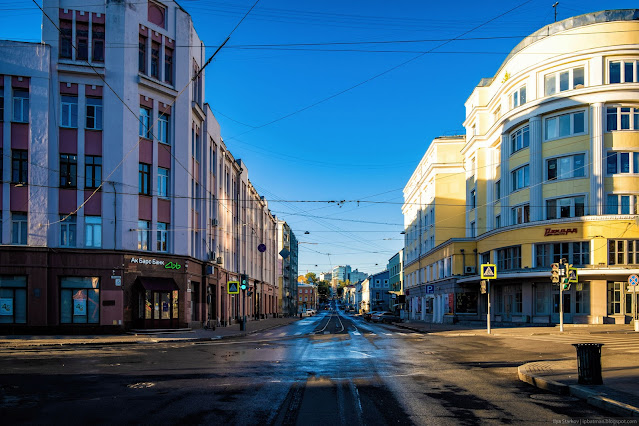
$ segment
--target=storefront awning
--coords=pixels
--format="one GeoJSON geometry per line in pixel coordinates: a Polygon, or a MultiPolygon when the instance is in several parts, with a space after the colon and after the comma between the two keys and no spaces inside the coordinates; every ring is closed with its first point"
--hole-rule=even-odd
{"type": "Polygon", "coordinates": [[[137,280],[146,290],[159,291],[173,291],[179,289],[173,278],[149,277],[138,277],[137,280]]]}

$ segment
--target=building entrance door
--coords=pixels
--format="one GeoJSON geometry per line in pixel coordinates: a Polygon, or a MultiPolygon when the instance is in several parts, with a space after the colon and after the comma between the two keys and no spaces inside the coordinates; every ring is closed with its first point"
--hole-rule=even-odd
{"type": "MultiPolygon", "coordinates": [[[[573,296],[574,286],[571,286],[571,290],[563,291],[563,313],[564,311],[563,322],[566,323],[573,323],[573,315],[574,309],[573,302],[574,298],[573,296]]],[[[553,285],[552,296],[553,305],[552,316],[551,320],[555,323],[560,323],[560,291],[559,286],[553,285]]]]}

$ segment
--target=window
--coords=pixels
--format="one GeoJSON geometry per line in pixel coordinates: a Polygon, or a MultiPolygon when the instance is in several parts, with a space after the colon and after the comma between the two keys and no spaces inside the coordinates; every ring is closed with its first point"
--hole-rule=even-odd
{"type": "Polygon", "coordinates": [[[28,183],[28,151],[24,150],[12,150],[12,183],[20,183],[24,184],[28,183]]]}
{"type": "Polygon", "coordinates": [[[86,129],[95,130],[102,130],[103,111],[102,98],[86,98],[86,129]]]}
{"type": "Polygon", "coordinates": [[[540,315],[546,315],[550,313],[550,284],[546,283],[534,283],[533,287],[535,294],[535,314],[540,315]]]}
{"type": "Polygon", "coordinates": [[[151,251],[151,238],[150,221],[140,220],[138,222],[138,250],[147,251],[151,251]]]}
{"type": "Polygon", "coordinates": [[[165,47],[165,60],[164,77],[164,81],[170,84],[174,83],[173,82],[173,50],[165,47]]]}
{"type": "Polygon", "coordinates": [[[169,186],[170,182],[169,177],[170,177],[170,173],[169,169],[163,168],[158,168],[158,178],[157,182],[158,186],[157,189],[157,195],[160,197],[165,198],[169,196],[169,186]]]}
{"type": "Polygon", "coordinates": [[[528,203],[524,205],[517,206],[512,209],[512,224],[519,224],[526,223],[530,222],[530,207],[528,203]]]}
{"type": "Polygon", "coordinates": [[[144,107],[140,107],[140,115],[139,132],[139,136],[143,138],[150,139],[151,137],[151,129],[150,125],[151,121],[151,110],[144,107]]]}
{"type": "Polygon", "coordinates": [[[157,127],[157,137],[159,142],[166,144],[170,144],[169,135],[169,123],[170,117],[164,114],[160,114],[158,118],[157,127]]]}
{"type": "Polygon", "coordinates": [[[625,60],[623,61],[610,61],[609,64],[609,79],[608,77],[609,84],[624,83],[638,82],[639,80],[637,73],[639,66],[639,61],[629,60],[625,60]]]}
{"type": "Polygon", "coordinates": [[[621,174],[631,174],[629,173],[638,174],[639,172],[639,152],[628,152],[608,151],[606,158],[606,170],[608,175],[621,174]]]}
{"type": "Polygon", "coordinates": [[[621,297],[625,283],[617,282],[607,282],[607,300],[608,308],[607,312],[609,315],[620,314],[622,301],[621,297]]]}
{"type": "Polygon", "coordinates": [[[139,65],[138,69],[140,73],[146,73],[146,50],[147,38],[140,35],[139,40],[139,65]]]}
{"type": "Polygon", "coordinates": [[[476,224],[474,221],[470,223],[470,237],[476,237],[476,224]]]}
{"type": "Polygon", "coordinates": [[[475,209],[476,207],[476,190],[474,189],[470,191],[470,209],[475,209]]]}
{"type": "Polygon", "coordinates": [[[455,296],[456,302],[455,309],[455,313],[462,314],[477,314],[478,298],[478,292],[466,292],[464,293],[456,293],[455,296]]]}
{"type": "Polygon", "coordinates": [[[490,252],[485,252],[480,254],[480,264],[490,264],[490,252]]]}
{"type": "Polygon", "coordinates": [[[77,156],[72,154],[60,154],[60,188],[77,188],[77,156]]]}
{"type": "Polygon", "coordinates": [[[608,240],[608,265],[618,265],[639,264],[639,240],[608,240]]]}
{"type": "Polygon", "coordinates": [[[0,324],[26,324],[27,320],[27,281],[26,276],[2,276],[0,279],[0,324]]]}
{"type": "MultiPolygon", "coordinates": [[[[4,120],[4,90],[1,86],[0,88],[0,122],[3,122],[4,120]]],[[[4,78],[2,77],[0,77],[0,78],[4,78]]]]}
{"type": "Polygon", "coordinates": [[[76,22],[76,60],[88,60],[88,38],[89,34],[88,23],[76,22]]]}
{"type": "Polygon", "coordinates": [[[504,270],[521,269],[521,246],[513,246],[511,247],[502,248],[497,250],[497,264],[498,270],[504,270]]]}
{"type": "Polygon", "coordinates": [[[585,196],[580,196],[576,197],[572,197],[546,200],[547,219],[567,218],[584,216],[586,214],[585,207],[585,196]]]}
{"type": "Polygon", "coordinates": [[[77,219],[75,215],[60,215],[60,247],[76,247],[76,225],[77,219]]]}
{"type": "Polygon", "coordinates": [[[72,20],[60,20],[59,54],[59,58],[72,59],[72,54],[73,50],[72,43],[72,20]]]}
{"type": "Polygon", "coordinates": [[[146,195],[150,195],[150,165],[145,163],[139,163],[139,194],[146,195]]]}
{"type": "Polygon", "coordinates": [[[585,133],[585,111],[579,111],[577,112],[569,113],[551,117],[545,119],[545,140],[567,137],[573,135],[585,133]]]}
{"type": "Polygon", "coordinates": [[[566,259],[570,264],[581,266],[590,264],[590,242],[586,241],[584,242],[568,242],[537,244],[535,245],[536,259],[536,267],[549,267],[553,263],[559,263],[560,259],[566,259]]]}
{"type": "Polygon", "coordinates": [[[620,106],[616,107],[607,107],[606,114],[606,131],[631,130],[639,130],[639,108],[635,107],[625,107],[620,106]]]}
{"type": "Polygon", "coordinates": [[[78,118],[78,100],[77,96],[71,96],[61,95],[61,126],[69,128],[77,128],[78,118]]]}
{"type": "Polygon", "coordinates": [[[500,228],[502,226],[501,221],[501,215],[496,215],[495,220],[495,228],[500,228]]]}
{"type": "Polygon", "coordinates": [[[26,213],[12,213],[12,244],[22,245],[26,245],[28,241],[28,217],[26,213]]]}
{"type": "Polygon", "coordinates": [[[102,218],[99,216],[85,216],[85,247],[90,248],[101,248],[102,218]]]}
{"type": "Polygon", "coordinates": [[[576,284],[575,301],[575,314],[590,314],[590,282],[584,282],[576,284]]]}
{"type": "Polygon", "coordinates": [[[151,71],[150,75],[155,78],[159,80],[159,66],[160,68],[159,59],[159,54],[160,44],[153,41],[151,44],[151,71]]]}
{"type": "Polygon", "coordinates": [[[529,186],[529,165],[524,166],[519,168],[511,172],[512,184],[512,191],[516,191],[529,186]]]}
{"type": "Polygon", "coordinates": [[[159,222],[157,225],[157,251],[162,252],[168,252],[168,224],[159,222]]]}
{"type": "Polygon", "coordinates": [[[495,200],[498,201],[501,199],[501,180],[499,180],[495,182],[495,200]]]}
{"type": "Polygon", "coordinates": [[[544,78],[544,92],[545,96],[549,96],[561,92],[568,90],[581,88],[585,85],[584,76],[584,67],[579,67],[568,70],[561,71],[546,75],[544,78]]]}
{"type": "Polygon", "coordinates": [[[518,89],[513,92],[511,96],[511,104],[512,108],[515,108],[526,103],[526,85],[522,86],[518,89]]]}
{"type": "Polygon", "coordinates": [[[577,177],[585,177],[585,170],[584,166],[585,162],[585,154],[577,154],[570,156],[548,159],[546,163],[547,181],[566,179],[577,177]]]}
{"type": "Polygon", "coordinates": [[[98,188],[101,184],[102,170],[102,160],[101,156],[85,156],[85,189],[94,189],[98,188]]]}
{"type": "Polygon", "coordinates": [[[105,42],[105,26],[101,24],[92,23],[92,51],[93,61],[98,62],[104,62],[105,42]]]}
{"type": "Polygon", "coordinates": [[[624,194],[608,194],[606,202],[606,214],[637,214],[638,208],[637,204],[639,200],[639,197],[636,195],[624,194]]]}
{"type": "Polygon", "coordinates": [[[29,120],[29,91],[22,89],[13,89],[13,122],[27,123],[29,120]]]}
{"type": "Polygon", "coordinates": [[[99,277],[62,277],[60,283],[60,323],[65,324],[99,324],[100,320],[100,304],[99,281],[99,277]]]}
{"type": "Polygon", "coordinates": [[[529,127],[527,125],[517,130],[511,134],[511,154],[529,146],[529,127]]]}

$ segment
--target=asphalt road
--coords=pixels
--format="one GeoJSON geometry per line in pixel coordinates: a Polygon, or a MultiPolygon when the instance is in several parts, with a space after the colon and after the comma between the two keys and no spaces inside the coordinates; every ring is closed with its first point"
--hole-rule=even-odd
{"type": "Polygon", "coordinates": [[[275,329],[245,337],[208,342],[175,344],[121,345],[87,348],[38,349],[18,351],[0,351],[0,410],[3,424],[160,424],[281,425],[473,424],[494,423],[556,424],[577,419],[603,419],[611,417],[574,398],[546,393],[518,381],[515,368],[523,363],[553,356],[554,347],[543,348],[536,342],[503,342],[475,337],[448,338],[408,332],[393,326],[367,323],[359,317],[324,311],[318,315],[275,329]]]}

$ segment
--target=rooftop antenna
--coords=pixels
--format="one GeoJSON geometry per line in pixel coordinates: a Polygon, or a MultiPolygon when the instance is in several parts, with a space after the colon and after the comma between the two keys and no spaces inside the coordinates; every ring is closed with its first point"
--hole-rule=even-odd
{"type": "Polygon", "coordinates": [[[557,20],[557,7],[559,3],[560,2],[555,2],[552,6],[554,9],[554,22],[558,21],[557,20]]]}

